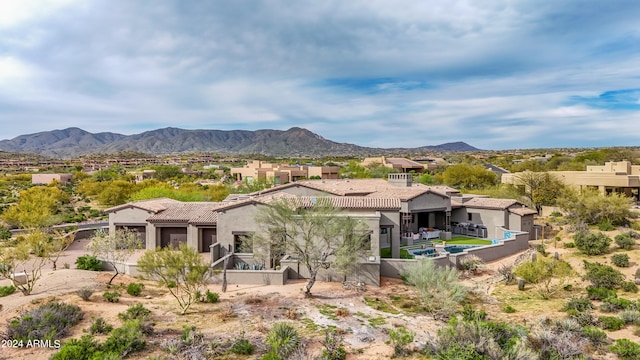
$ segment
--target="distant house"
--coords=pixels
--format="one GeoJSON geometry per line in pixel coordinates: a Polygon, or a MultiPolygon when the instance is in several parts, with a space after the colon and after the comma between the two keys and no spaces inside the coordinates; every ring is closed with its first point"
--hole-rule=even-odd
{"type": "MultiPolygon", "coordinates": [[[[640,191],[640,165],[633,165],[628,161],[619,161],[617,162],[607,162],[603,165],[595,166],[587,166],[586,171],[550,171],[549,173],[554,175],[566,184],[580,188],[590,188],[597,189],[601,194],[620,193],[632,198],[636,201],[640,201],[639,195],[640,191]]],[[[519,177],[521,173],[502,174],[502,183],[511,184],[518,186],[522,185],[519,177]]]]}
{"type": "Polygon", "coordinates": [[[377,163],[383,166],[391,168],[398,171],[398,172],[405,173],[412,171],[421,173],[425,170],[426,166],[418,162],[409,159],[403,158],[398,158],[386,157],[383,156],[379,157],[365,158],[361,163],[362,166],[369,166],[377,163]]]}
{"type": "Polygon", "coordinates": [[[318,166],[277,164],[255,160],[250,162],[245,167],[235,167],[230,170],[231,175],[236,177],[237,181],[246,181],[250,182],[258,180],[269,181],[276,185],[283,184],[301,179],[317,178],[320,179],[338,179],[340,166],[318,166]]]}
{"type": "Polygon", "coordinates": [[[53,182],[53,181],[57,181],[64,184],[72,180],[72,174],[32,174],[32,184],[49,184],[53,182]]]}

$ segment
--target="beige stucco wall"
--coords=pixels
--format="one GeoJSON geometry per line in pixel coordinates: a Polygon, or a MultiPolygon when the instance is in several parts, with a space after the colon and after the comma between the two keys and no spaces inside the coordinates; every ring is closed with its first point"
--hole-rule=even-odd
{"type": "Polygon", "coordinates": [[[449,198],[446,198],[436,194],[430,193],[426,193],[405,202],[403,200],[401,212],[415,212],[422,211],[439,210],[446,209],[446,211],[451,211],[451,202],[449,198]]]}
{"type": "Polygon", "coordinates": [[[146,219],[154,213],[135,207],[129,207],[110,213],[109,216],[109,231],[112,235],[116,230],[116,226],[146,226],[145,237],[145,249],[155,249],[155,234],[153,224],[147,223],[146,219]]]}

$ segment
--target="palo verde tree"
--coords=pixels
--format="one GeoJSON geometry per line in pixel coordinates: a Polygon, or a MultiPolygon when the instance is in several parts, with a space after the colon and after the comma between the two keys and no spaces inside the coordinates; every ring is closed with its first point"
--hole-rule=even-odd
{"type": "Polygon", "coordinates": [[[524,195],[536,209],[539,214],[543,206],[552,206],[556,204],[557,199],[561,197],[564,194],[566,186],[557,176],[547,172],[539,172],[525,171],[516,175],[516,180],[517,184],[524,187],[524,195]]]}
{"type": "Polygon", "coordinates": [[[309,273],[309,279],[304,289],[305,296],[309,297],[319,271],[332,267],[342,273],[348,273],[366,252],[369,247],[369,235],[365,224],[360,220],[347,216],[343,216],[333,204],[330,198],[317,198],[315,202],[306,203],[302,200],[297,198],[279,200],[261,208],[256,217],[256,223],[264,230],[256,232],[253,238],[253,250],[257,255],[262,254],[286,254],[296,257],[301,264],[306,267],[309,273]]]}
{"type": "Polygon", "coordinates": [[[439,176],[444,184],[458,188],[471,189],[484,188],[497,184],[497,176],[491,171],[480,165],[472,165],[465,163],[453,165],[446,168],[443,173],[439,176]]]}
{"type": "Polygon", "coordinates": [[[186,313],[191,305],[198,300],[197,295],[204,286],[211,275],[211,269],[200,254],[193,248],[183,243],[177,248],[158,248],[146,251],[138,261],[138,266],[141,272],[150,278],[158,281],[160,285],[166,287],[179,304],[182,316],[186,313]]]}
{"type": "Polygon", "coordinates": [[[56,216],[59,206],[69,201],[68,195],[56,187],[42,186],[36,186],[21,192],[19,201],[8,209],[4,215],[5,220],[26,230],[26,234],[18,238],[17,246],[11,247],[4,247],[0,249],[0,273],[7,278],[11,279],[14,285],[25,295],[31,294],[36,283],[41,277],[44,266],[50,261],[55,263],[62,252],[66,249],[73,239],[60,232],[54,232],[48,227],[56,222],[56,216]],[[22,276],[14,276],[19,273],[25,274],[22,276]]]}
{"type": "Polygon", "coordinates": [[[63,245],[59,244],[60,239],[53,239],[49,233],[40,228],[36,228],[21,238],[15,247],[6,247],[0,248],[0,274],[12,281],[14,287],[18,289],[25,295],[31,295],[36,283],[41,277],[43,268],[50,260],[49,255],[53,253],[63,245]],[[17,276],[17,274],[22,274],[22,276],[17,276]]]}
{"type": "Polygon", "coordinates": [[[97,231],[91,241],[86,248],[97,258],[111,265],[115,271],[115,273],[108,282],[109,286],[115,278],[120,274],[119,267],[130,258],[134,251],[143,247],[142,240],[137,232],[125,228],[116,230],[114,234],[110,234],[103,230],[97,231]]]}
{"type": "Polygon", "coordinates": [[[607,222],[615,226],[627,225],[630,219],[636,218],[636,214],[630,211],[631,199],[621,194],[602,195],[596,190],[582,189],[580,192],[576,191],[565,191],[564,195],[558,199],[558,206],[562,209],[566,219],[575,224],[582,223],[593,225],[607,222]]]}

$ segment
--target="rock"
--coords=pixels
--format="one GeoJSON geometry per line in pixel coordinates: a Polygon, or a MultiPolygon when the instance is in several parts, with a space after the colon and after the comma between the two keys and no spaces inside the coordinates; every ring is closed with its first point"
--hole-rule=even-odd
{"type": "Polygon", "coordinates": [[[148,295],[144,297],[146,298],[144,299],[152,299],[152,296],[148,295]]]}

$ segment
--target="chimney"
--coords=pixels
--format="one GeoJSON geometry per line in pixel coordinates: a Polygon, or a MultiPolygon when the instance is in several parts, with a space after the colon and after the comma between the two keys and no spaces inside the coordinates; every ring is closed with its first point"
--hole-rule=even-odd
{"type": "Polygon", "coordinates": [[[412,175],[408,173],[390,173],[388,176],[388,182],[393,185],[399,187],[411,187],[412,185],[412,175]]]}

